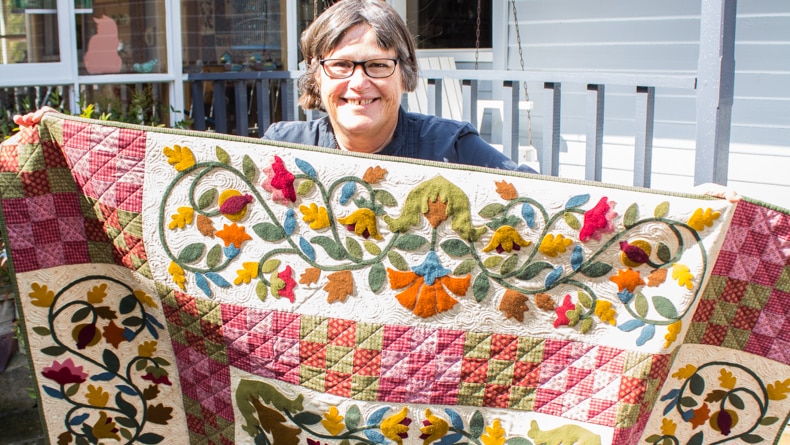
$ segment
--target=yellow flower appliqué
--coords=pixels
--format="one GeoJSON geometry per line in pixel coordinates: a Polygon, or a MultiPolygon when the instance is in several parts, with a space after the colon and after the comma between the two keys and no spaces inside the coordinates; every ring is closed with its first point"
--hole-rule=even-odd
{"type": "Polygon", "coordinates": [[[91,290],[87,292],[87,301],[92,304],[100,304],[107,295],[106,291],[107,287],[106,283],[96,286],[94,286],[91,290]]]}
{"type": "Polygon", "coordinates": [[[177,228],[183,229],[188,225],[192,224],[193,219],[194,215],[194,208],[184,206],[177,209],[177,213],[171,215],[171,220],[168,226],[169,229],[174,230],[177,228]]]}
{"type": "Polygon", "coordinates": [[[337,218],[337,221],[346,226],[349,231],[353,231],[358,235],[367,238],[372,236],[375,239],[382,239],[382,236],[379,234],[375,214],[372,209],[362,208],[355,211],[346,217],[341,218],[337,218]]]}
{"type": "Polygon", "coordinates": [[[412,422],[407,417],[408,412],[405,406],[402,410],[397,413],[382,420],[380,428],[385,437],[395,442],[399,445],[403,445],[403,439],[408,437],[409,424],[412,422]]]}
{"type": "Polygon", "coordinates": [[[102,386],[96,386],[89,384],[88,386],[88,390],[86,394],[86,398],[89,404],[93,406],[104,407],[108,404],[110,394],[103,390],[102,386]]]}
{"type": "Polygon", "coordinates": [[[737,382],[737,378],[735,377],[733,373],[723,368],[720,371],[719,379],[721,387],[727,389],[731,390],[735,388],[737,382]]]}
{"type": "Polygon", "coordinates": [[[148,358],[152,357],[156,351],[157,347],[157,342],[152,340],[153,341],[146,341],[138,345],[138,355],[142,357],[148,357],[148,358]]]}
{"type": "Polygon", "coordinates": [[[419,429],[423,433],[420,437],[425,444],[432,444],[445,436],[449,430],[449,425],[445,420],[435,415],[427,408],[425,412],[426,420],[422,423],[425,425],[419,429]]]}
{"type": "Polygon", "coordinates": [[[720,212],[715,212],[709,208],[703,211],[701,208],[697,208],[687,222],[693,228],[698,231],[704,230],[706,226],[711,227],[714,221],[720,217],[720,212]]]}
{"type": "Polygon", "coordinates": [[[676,280],[680,286],[684,286],[688,289],[691,289],[693,286],[693,279],[694,277],[690,270],[688,266],[681,264],[677,263],[672,266],[672,278],[676,280]]]}
{"type": "Polygon", "coordinates": [[[690,364],[688,364],[682,368],[678,369],[676,372],[671,375],[674,378],[681,380],[685,380],[689,378],[696,373],[697,369],[696,367],[690,364]]]}
{"type": "Polygon", "coordinates": [[[258,262],[244,262],[242,265],[242,269],[237,270],[237,276],[234,280],[234,285],[249,284],[252,279],[257,278],[258,274],[258,262]]]}
{"type": "Polygon", "coordinates": [[[664,347],[667,348],[676,340],[679,333],[680,333],[682,326],[682,321],[678,320],[667,327],[667,332],[664,337],[665,339],[664,347]]]}
{"type": "Polygon", "coordinates": [[[486,445],[503,445],[505,442],[506,436],[506,432],[501,426],[500,419],[495,419],[491,426],[485,426],[485,433],[481,437],[481,441],[486,445]]]}
{"type": "Polygon", "coordinates": [[[603,323],[607,323],[613,326],[616,324],[616,311],[613,307],[611,302],[604,300],[597,300],[595,304],[595,308],[594,313],[603,323]]]}
{"type": "Polygon", "coordinates": [[[172,148],[167,146],[163,149],[163,153],[167,156],[167,161],[169,164],[174,166],[175,170],[181,172],[195,165],[195,160],[194,155],[188,147],[178,145],[174,145],[172,148]]]}
{"type": "Polygon", "coordinates": [[[318,207],[316,203],[312,203],[308,206],[302,205],[299,208],[303,215],[303,221],[309,224],[310,228],[314,230],[319,230],[330,226],[330,223],[326,207],[318,207]]]}
{"type": "Polygon", "coordinates": [[[117,427],[116,423],[110,419],[106,412],[102,411],[101,410],[99,418],[92,428],[92,432],[95,438],[100,439],[113,439],[118,441],[122,440],[118,434],[119,430],[117,427]]]}
{"type": "Polygon", "coordinates": [[[133,292],[135,296],[139,302],[145,305],[153,308],[157,308],[158,306],[151,296],[150,296],[141,290],[137,290],[133,292]]]}
{"type": "Polygon", "coordinates": [[[41,285],[37,283],[32,283],[31,287],[33,291],[28,294],[31,298],[31,303],[35,306],[47,308],[51,306],[54,300],[55,295],[53,291],[49,290],[46,285],[41,285]]]}
{"type": "Polygon", "coordinates": [[[521,247],[525,247],[531,244],[531,242],[522,238],[515,228],[509,225],[505,225],[498,228],[493,235],[491,240],[482,251],[487,252],[496,249],[498,253],[504,252],[510,252],[514,250],[518,251],[521,247]]]}
{"type": "Polygon", "coordinates": [[[172,275],[174,282],[178,285],[181,290],[185,290],[185,284],[186,280],[185,273],[181,266],[172,261],[168,268],[168,272],[172,275]]]}
{"type": "Polygon", "coordinates": [[[345,427],[343,421],[344,417],[340,415],[338,410],[336,406],[331,406],[328,412],[324,412],[324,418],[321,422],[322,424],[331,435],[335,436],[339,434],[343,431],[345,427]]]}
{"type": "Polygon", "coordinates": [[[674,436],[676,430],[677,424],[670,419],[665,418],[662,420],[662,424],[660,428],[662,434],[666,436],[674,436]]]}
{"type": "Polygon", "coordinates": [[[538,250],[545,255],[551,257],[555,257],[566,252],[567,248],[573,243],[573,239],[566,238],[561,234],[556,235],[552,234],[548,234],[543,239],[538,250]]]}

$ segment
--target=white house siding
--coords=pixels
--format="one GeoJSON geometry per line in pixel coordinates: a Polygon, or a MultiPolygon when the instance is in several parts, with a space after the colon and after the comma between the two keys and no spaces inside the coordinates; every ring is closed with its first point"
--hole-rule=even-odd
{"type": "MultiPolygon", "coordinates": [[[[628,72],[694,75],[697,71],[701,0],[521,0],[516,2],[525,65],[527,70],[628,72]]],[[[790,208],[790,0],[739,0],[737,7],[735,98],[733,103],[728,185],[743,194],[790,208]]],[[[687,191],[693,187],[696,105],[695,91],[656,88],[656,99],[652,187],[661,189],[687,191]]],[[[635,102],[634,87],[608,86],[606,90],[603,168],[603,181],[620,184],[632,184],[635,102]]],[[[560,177],[584,178],[586,86],[562,84],[562,145],[560,177]]],[[[532,114],[533,145],[540,148],[542,140],[543,85],[529,83],[529,94],[537,105],[532,114]]],[[[508,68],[520,70],[515,28],[510,16],[508,68]]],[[[522,113],[522,129],[527,125],[526,116],[522,113]]],[[[526,132],[522,132],[521,144],[526,144],[526,132]]]]}

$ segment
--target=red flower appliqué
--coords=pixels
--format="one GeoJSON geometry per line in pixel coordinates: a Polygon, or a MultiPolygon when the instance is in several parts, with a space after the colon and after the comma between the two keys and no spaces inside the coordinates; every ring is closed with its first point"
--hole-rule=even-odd
{"type": "Polygon", "coordinates": [[[45,368],[42,372],[43,376],[53,380],[59,384],[62,385],[85,382],[88,374],[83,371],[83,366],[78,366],[73,362],[71,358],[67,358],[60,364],[56,359],[51,366],[45,368]]]}
{"type": "Polygon", "coordinates": [[[567,312],[576,309],[576,305],[572,303],[570,294],[566,294],[563,300],[562,305],[556,307],[555,311],[557,318],[554,322],[554,327],[557,328],[564,325],[569,325],[570,321],[567,315],[567,312]]]}
{"type": "Polygon", "coordinates": [[[607,197],[602,197],[595,206],[584,214],[584,222],[579,234],[579,237],[582,242],[585,242],[592,238],[599,242],[602,233],[610,233],[614,231],[614,225],[613,221],[617,214],[613,210],[615,202],[609,202],[607,197]]]}
{"type": "Polygon", "coordinates": [[[293,184],[295,178],[293,174],[288,171],[280,157],[275,156],[274,161],[271,166],[264,169],[263,171],[266,175],[266,178],[262,184],[263,188],[272,194],[272,199],[286,205],[296,201],[296,192],[293,184]]]}

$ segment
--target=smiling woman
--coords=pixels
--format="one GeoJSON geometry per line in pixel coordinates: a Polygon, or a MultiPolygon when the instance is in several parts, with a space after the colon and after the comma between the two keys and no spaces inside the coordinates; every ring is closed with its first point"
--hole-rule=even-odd
{"type": "Polygon", "coordinates": [[[317,109],[327,112],[327,117],[307,122],[278,122],[268,129],[263,138],[365,153],[372,153],[535,173],[525,165],[520,166],[486,143],[471,124],[406,111],[399,105],[404,93],[414,91],[418,80],[418,68],[414,41],[404,21],[391,6],[379,0],[344,0],[335,4],[318,17],[302,35],[301,44],[306,70],[299,80],[300,103],[304,109],[317,109]]]}

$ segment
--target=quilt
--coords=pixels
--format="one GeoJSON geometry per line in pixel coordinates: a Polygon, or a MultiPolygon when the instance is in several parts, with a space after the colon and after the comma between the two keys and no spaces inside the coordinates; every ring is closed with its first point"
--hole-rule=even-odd
{"type": "Polygon", "coordinates": [[[445,164],[349,153],[246,138],[90,120],[51,113],[38,126],[26,129],[0,146],[0,217],[18,292],[18,304],[48,440],[58,444],[166,443],[311,445],[408,444],[544,445],[778,443],[790,411],[790,213],[748,197],[734,205],[721,199],[445,164]]]}

